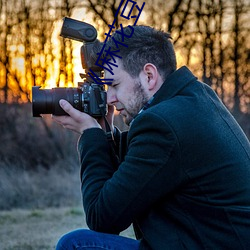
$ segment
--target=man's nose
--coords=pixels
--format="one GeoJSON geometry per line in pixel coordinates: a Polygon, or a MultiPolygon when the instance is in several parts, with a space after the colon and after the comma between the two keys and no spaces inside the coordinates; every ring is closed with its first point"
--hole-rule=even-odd
{"type": "Polygon", "coordinates": [[[113,91],[109,88],[107,92],[107,102],[109,105],[113,105],[117,102],[117,98],[114,92],[115,91],[113,91]]]}

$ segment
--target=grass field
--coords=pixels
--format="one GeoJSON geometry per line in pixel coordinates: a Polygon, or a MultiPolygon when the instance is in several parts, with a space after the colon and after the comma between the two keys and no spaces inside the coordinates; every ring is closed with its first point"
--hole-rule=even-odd
{"type": "MultiPolygon", "coordinates": [[[[18,209],[10,211],[0,211],[0,250],[48,250],[55,249],[55,246],[60,236],[72,230],[79,228],[87,228],[83,211],[81,207],[71,208],[51,208],[40,210],[28,210],[18,209]]],[[[120,234],[129,237],[134,237],[132,229],[131,227],[120,234]]]]}

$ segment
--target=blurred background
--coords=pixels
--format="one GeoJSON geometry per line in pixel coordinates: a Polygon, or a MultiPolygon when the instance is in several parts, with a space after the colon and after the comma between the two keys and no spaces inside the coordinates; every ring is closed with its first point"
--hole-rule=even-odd
{"type": "MultiPolygon", "coordinates": [[[[112,24],[117,9],[121,1],[109,0],[9,0],[0,0],[0,153],[0,211],[15,208],[24,208],[29,209],[50,207],[75,206],[81,204],[78,156],[76,150],[78,135],[63,128],[52,122],[49,115],[42,118],[33,118],[31,110],[31,92],[32,86],[42,86],[42,88],[65,87],[76,87],[80,80],[79,73],[84,72],[81,65],[80,56],[81,42],[64,39],[59,36],[63,17],[69,17],[90,23],[97,28],[98,37],[102,42],[105,38],[104,34],[109,31],[108,25],[112,24]]],[[[137,24],[146,24],[171,33],[177,54],[178,66],[186,65],[203,81],[213,88],[240,124],[250,139],[250,81],[249,77],[250,47],[250,0],[147,0],[137,24]]],[[[135,20],[128,20],[119,16],[115,26],[133,24],[135,20]]],[[[126,129],[122,124],[120,118],[116,116],[116,123],[122,130],[126,129]]],[[[141,8],[143,1],[137,0],[136,4],[141,8]]],[[[132,7],[132,1],[128,1],[127,10],[132,7]]],[[[132,12],[136,15],[138,11],[135,7],[132,12]]]]}

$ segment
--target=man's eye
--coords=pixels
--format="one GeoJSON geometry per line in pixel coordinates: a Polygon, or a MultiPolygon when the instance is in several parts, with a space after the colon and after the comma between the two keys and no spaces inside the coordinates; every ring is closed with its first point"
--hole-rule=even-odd
{"type": "Polygon", "coordinates": [[[120,84],[118,83],[114,83],[116,84],[112,84],[112,88],[113,86],[114,88],[120,84]]]}

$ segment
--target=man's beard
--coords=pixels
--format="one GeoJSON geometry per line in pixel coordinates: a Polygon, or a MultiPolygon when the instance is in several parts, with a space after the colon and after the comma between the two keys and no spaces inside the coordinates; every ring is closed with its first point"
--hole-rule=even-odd
{"type": "Polygon", "coordinates": [[[124,117],[124,122],[128,125],[129,125],[131,121],[132,121],[149,99],[149,97],[143,88],[141,82],[136,80],[135,79],[133,91],[134,89],[134,95],[128,100],[128,104],[125,108],[126,114],[124,117]]]}

